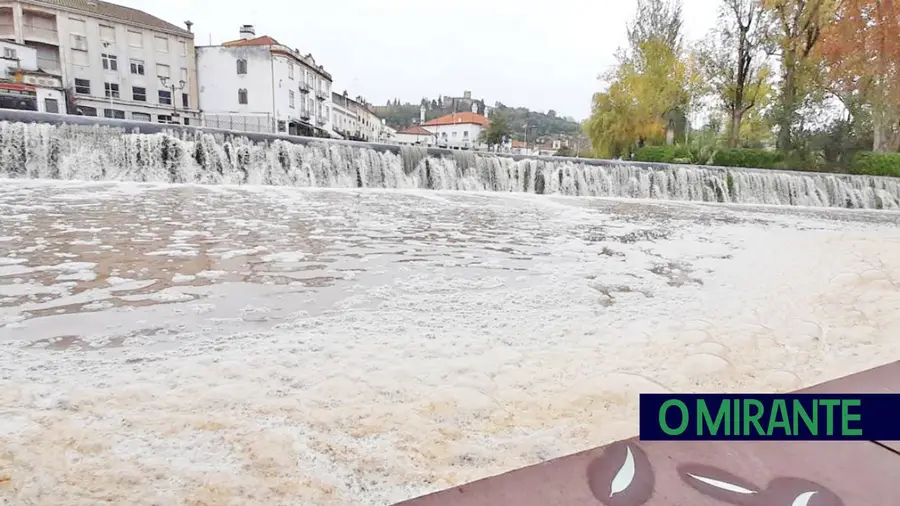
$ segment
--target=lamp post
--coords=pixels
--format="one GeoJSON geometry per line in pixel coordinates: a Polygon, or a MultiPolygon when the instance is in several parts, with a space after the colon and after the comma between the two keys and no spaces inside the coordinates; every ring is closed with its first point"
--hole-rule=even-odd
{"type": "Polygon", "coordinates": [[[179,116],[178,115],[176,107],[175,95],[176,91],[183,90],[186,84],[185,80],[179,80],[177,85],[173,83],[168,85],[169,78],[165,76],[158,76],[163,87],[170,89],[170,98],[173,109],[172,118],[172,123],[174,123],[174,119],[179,116]]]}

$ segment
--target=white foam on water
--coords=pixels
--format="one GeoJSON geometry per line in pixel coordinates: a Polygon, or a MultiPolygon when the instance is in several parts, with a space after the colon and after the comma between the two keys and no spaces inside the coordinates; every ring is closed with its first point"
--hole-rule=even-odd
{"type": "Polygon", "coordinates": [[[669,391],[786,391],[900,358],[900,215],[890,212],[823,211],[456,192],[299,190],[295,189],[95,184],[76,186],[91,206],[71,208],[72,183],[25,181],[0,185],[0,203],[49,202],[54,211],[36,211],[21,222],[0,221],[0,236],[16,234],[20,239],[0,244],[0,257],[29,259],[0,270],[0,377],[0,501],[61,506],[99,504],[387,504],[635,434],[638,393],[669,391]],[[113,248],[71,248],[70,241],[94,238],[113,248]],[[148,255],[191,243],[192,256],[148,255]],[[58,284],[57,275],[95,273],[58,284]],[[48,233],[53,228],[75,231],[62,236],[48,233]],[[60,254],[73,255],[73,262],[59,264],[60,254]]]}

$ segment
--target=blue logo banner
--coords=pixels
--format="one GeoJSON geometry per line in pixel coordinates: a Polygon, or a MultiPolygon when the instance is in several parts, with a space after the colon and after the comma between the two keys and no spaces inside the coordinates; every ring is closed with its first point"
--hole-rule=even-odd
{"type": "Polygon", "coordinates": [[[640,394],[640,440],[647,440],[841,440],[900,440],[900,395],[893,394],[640,394]]]}

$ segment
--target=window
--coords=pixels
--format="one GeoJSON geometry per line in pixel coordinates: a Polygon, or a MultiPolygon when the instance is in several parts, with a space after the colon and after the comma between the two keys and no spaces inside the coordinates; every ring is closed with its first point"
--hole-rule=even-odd
{"type": "Polygon", "coordinates": [[[170,67],[167,65],[161,64],[157,64],[156,66],[157,76],[160,77],[164,77],[169,78],[170,76],[170,67]]]}
{"type": "Polygon", "coordinates": [[[238,92],[238,103],[241,104],[247,104],[248,102],[248,94],[246,89],[239,89],[238,92]]]}
{"type": "Polygon", "coordinates": [[[9,48],[7,47],[3,49],[4,58],[11,59],[17,59],[16,50],[13,48],[9,48]]]}
{"type": "Polygon", "coordinates": [[[45,98],[44,103],[45,112],[50,113],[59,113],[59,105],[58,100],[49,98],[45,98]]]}
{"type": "Polygon", "coordinates": [[[288,73],[289,79],[293,80],[294,78],[294,66],[293,64],[289,62],[288,65],[288,73]]]}
{"type": "Polygon", "coordinates": [[[159,90],[158,93],[159,104],[164,105],[171,105],[172,101],[171,92],[167,90],[159,90]]]}
{"type": "Polygon", "coordinates": [[[247,74],[247,60],[243,59],[238,59],[236,64],[237,66],[237,74],[247,74]]]}
{"type": "Polygon", "coordinates": [[[84,116],[97,117],[97,109],[93,107],[83,106],[78,106],[75,111],[80,115],[84,116]]]}
{"type": "Polygon", "coordinates": [[[73,33],[71,36],[71,49],[79,51],[87,51],[87,40],[86,36],[73,33]]]}
{"type": "Polygon", "coordinates": [[[154,36],[155,48],[157,52],[168,53],[168,38],[164,36],[158,36],[154,36]]]}
{"type": "Polygon", "coordinates": [[[182,105],[185,109],[189,107],[189,95],[186,93],[182,93],[182,105]]]}
{"type": "Polygon", "coordinates": [[[74,65],[84,67],[88,67],[90,64],[87,51],[83,50],[78,50],[72,47],[71,54],[71,63],[74,65]]]}
{"type": "Polygon", "coordinates": [[[69,18],[68,23],[70,27],[71,33],[75,34],[86,35],[86,21],[82,19],[73,18],[69,18]]]}
{"type": "Polygon", "coordinates": [[[158,115],[158,123],[171,123],[172,121],[172,117],[168,115],[158,115]]]}
{"type": "Polygon", "coordinates": [[[463,133],[463,137],[466,138],[470,137],[469,136],[469,132],[468,131],[464,131],[463,133]]]}
{"type": "Polygon", "coordinates": [[[294,93],[291,89],[289,92],[289,107],[291,108],[295,108],[295,97],[294,93]]]}
{"type": "Polygon", "coordinates": [[[286,130],[286,122],[282,120],[280,120],[279,122],[278,120],[277,126],[278,132],[285,132],[286,130]]]}
{"type": "Polygon", "coordinates": [[[115,42],[115,28],[111,26],[104,25],[100,24],[99,26],[100,40],[110,42],[115,42]]]}
{"type": "Polygon", "coordinates": [[[146,88],[142,87],[132,87],[132,100],[137,101],[146,102],[147,98],[146,95],[146,88]]]}
{"type": "Polygon", "coordinates": [[[109,98],[120,98],[119,89],[119,84],[106,82],[104,84],[105,92],[105,96],[109,98]]]}
{"type": "Polygon", "coordinates": [[[151,116],[150,114],[137,112],[132,112],[132,119],[138,121],[150,122],[152,121],[151,116]]]}
{"type": "Polygon", "coordinates": [[[141,32],[129,30],[128,33],[129,46],[136,48],[142,48],[143,37],[141,32]]]}
{"type": "Polygon", "coordinates": [[[189,126],[190,124],[190,118],[185,117],[184,119],[183,117],[184,125],[189,126]]]}
{"type": "Polygon", "coordinates": [[[125,119],[125,112],[122,110],[108,109],[104,109],[104,117],[108,118],[119,119],[125,119]]]}
{"type": "Polygon", "coordinates": [[[188,82],[188,73],[186,68],[181,68],[180,70],[180,74],[181,80],[185,82],[186,86],[188,82]]]}
{"type": "Polygon", "coordinates": [[[182,40],[179,41],[180,52],[180,56],[187,56],[187,46],[186,41],[182,40]]]}
{"type": "Polygon", "coordinates": [[[104,70],[116,71],[118,70],[117,61],[117,56],[115,55],[105,53],[100,56],[102,56],[102,64],[104,70]]]}
{"type": "Polygon", "coordinates": [[[144,62],[141,60],[136,60],[132,59],[130,62],[130,70],[132,74],[141,75],[145,75],[145,71],[144,62]]]}
{"type": "Polygon", "coordinates": [[[90,95],[91,91],[90,86],[90,81],[85,79],[79,79],[75,78],[75,93],[80,94],[90,95]]]}

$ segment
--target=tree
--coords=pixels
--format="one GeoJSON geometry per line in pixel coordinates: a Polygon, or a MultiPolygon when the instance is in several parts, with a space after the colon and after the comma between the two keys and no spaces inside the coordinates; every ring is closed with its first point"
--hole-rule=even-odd
{"type": "Polygon", "coordinates": [[[900,147],[900,53],[900,5],[891,0],[843,0],[837,8],[834,21],[823,32],[818,52],[822,59],[823,76],[822,83],[824,89],[842,102],[848,113],[847,124],[852,131],[865,122],[867,114],[871,115],[873,138],[873,151],[897,151],[900,147]]]}
{"type": "Polygon", "coordinates": [[[728,116],[727,137],[729,147],[736,147],[740,145],[743,119],[748,112],[760,103],[761,93],[768,89],[767,83],[770,73],[767,60],[770,53],[771,12],[763,8],[760,0],[722,0],[718,25],[697,51],[701,71],[710,91],[720,103],[728,116]]]}
{"type": "Polygon", "coordinates": [[[506,139],[510,137],[511,133],[511,129],[506,115],[501,112],[495,110],[490,117],[490,121],[486,129],[482,131],[482,141],[490,147],[501,144],[506,139]]]}
{"type": "Polygon", "coordinates": [[[781,77],[777,115],[778,133],[777,146],[787,154],[793,147],[792,138],[794,126],[798,118],[797,112],[809,93],[815,75],[814,70],[817,65],[813,51],[820,40],[823,28],[831,21],[837,0],[764,0],[763,6],[775,16],[775,26],[774,41],[780,49],[781,65],[781,77]]]}
{"type": "Polygon", "coordinates": [[[627,26],[629,46],[618,53],[618,65],[602,77],[608,84],[607,90],[594,95],[591,118],[586,124],[585,129],[598,156],[615,157],[629,154],[634,147],[649,142],[671,141],[678,122],[684,120],[691,101],[690,85],[693,66],[684,57],[681,45],[681,5],[679,1],[655,0],[639,0],[634,21],[627,26]]]}

